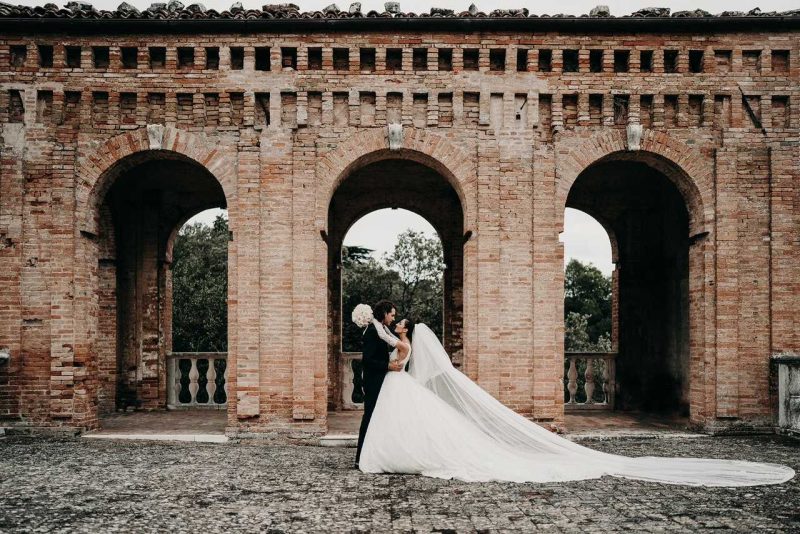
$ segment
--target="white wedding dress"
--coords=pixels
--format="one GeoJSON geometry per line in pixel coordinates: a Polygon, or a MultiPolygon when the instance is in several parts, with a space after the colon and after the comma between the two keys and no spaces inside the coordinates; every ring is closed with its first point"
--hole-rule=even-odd
{"type": "MultiPolygon", "coordinates": [[[[360,470],[369,473],[405,473],[468,481],[552,482],[598,478],[605,475],[663,483],[702,486],[743,486],[782,483],[794,477],[794,471],[787,466],[734,460],[646,457],[633,458],[603,453],[578,445],[543,428],[506,407],[453,367],[436,335],[425,324],[417,324],[414,331],[411,351],[404,362],[410,360],[410,371],[387,372],[366,435],[360,459],[360,470]]],[[[398,358],[396,349],[391,359],[398,358]]]]}

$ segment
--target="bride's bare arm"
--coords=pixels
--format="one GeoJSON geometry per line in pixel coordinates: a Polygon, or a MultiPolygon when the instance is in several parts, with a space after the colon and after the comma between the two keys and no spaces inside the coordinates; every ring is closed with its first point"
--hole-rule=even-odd
{"type": "Polygon", "coordinates": [[[410,345],[402,341],[398,341],[396,347],[398,351],[398,359],[403,360],[407,356],[410,351],[410,345]]]}
{"type": "Polygon", "coordinates": [[[381,323],[377,319],[373,319],[373,323],[380,338],[394,348],[396,348],[398,343],[399,343],[399,339],[391,335],[386,331],[381,323]]]}

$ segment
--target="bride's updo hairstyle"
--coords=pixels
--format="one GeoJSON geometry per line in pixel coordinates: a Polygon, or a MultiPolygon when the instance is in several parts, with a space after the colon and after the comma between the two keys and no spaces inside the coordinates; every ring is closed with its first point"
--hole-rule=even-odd
{"type": "Polygon", "coordinates": [[[413,334],[416,322],[414,320],[410,318],[406,318],[405,321],[405,327],[407,330],[406,334],[409,340],[409,341],[413,341],[413,334]]]}

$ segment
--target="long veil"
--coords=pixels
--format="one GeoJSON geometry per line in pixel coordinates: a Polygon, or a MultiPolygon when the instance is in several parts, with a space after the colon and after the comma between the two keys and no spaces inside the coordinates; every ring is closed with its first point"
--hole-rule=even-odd
{"type": "Polygon", "coordinates": [[[450,359],[437,337],[424,323],[415,324],[412,341],[412,355],[409,370],[411,376],[475,425],[481,432],[493,440],[514,458],[520,458],[520,465],[540,464],[544,462],[551,469],[562,468],[569,471],[564,480],[594,478],[604,475],[664,483],[700,486],[745,486],[782,483],[793,478],[795,473],[791,468],[781,465],[732,460],[699,459],[693,458],[627,457],[605,453],[584,447],[555,434],[509,409],[466,376],[452,366],[450,359]]]}

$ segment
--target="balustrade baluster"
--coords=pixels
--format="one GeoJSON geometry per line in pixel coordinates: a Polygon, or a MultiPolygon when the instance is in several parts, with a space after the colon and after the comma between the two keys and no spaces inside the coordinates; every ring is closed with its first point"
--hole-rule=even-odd
{"type": "Polygon", "coordinates": [[[180,390],[180,373],[177,359],[173,358],[173,359],[168,360],[168,383],[167,387],[168,393],[168,405],[176,405],[180,390]]]}
{"type": "Polygon", "coordinates": [[[602,378],[603,380],[602,388],[603,394],[603,404],[609,404],[609,393],[608,389],[609,383],[609,362],[607,358],[603,358],[603,363],[604,361],[602,378]]]}
{"type": "Polygon", "coordinates": [[[586,396],[585,404],[594,404],[593,395],[595,389],[594,374],[594,358],[586,358],[586,369],[584,375],[585,380],[584,389],[586,396]]]}
{"type": "Polygon", "coordinates": [[[216,389],[216,376],[215,361],[216,361],[213,357],[209,357],[208,360],[209,364],[208,369],[206,373],[207,380],[206,389],[209,397],[208,404],[216,404],[214,400],[214,396],[216,389]]]}
{"type": "Polygon", "coordinates": [[[224,380],[223,389],[225,393],[225,404],[227,404],[227,399],[229,398],[228,387],[228,369],[227,360],[226,360],[223,374],[224,380]]]}
{"type": "Polygon", "coordinates": [[[198,379],[199,377],[199,371],[197,367],[197,358],[191,358],[191,367],[190,371],[189,376],[190,381],[189,388],[191,399],[190,404],[194,405],[197,404],[197,393],[199,389],[198,379]]]}
{"type": "Polygon", "coordinates": [[[578,374],[576,366],[576,358],[570,358],[569,365],[568,374],[567,372],[568,381],[567,388],[570,395],[569,404],[576,404],[576,395],[578,387],[577,382],[577,378],[578,374]]]}

